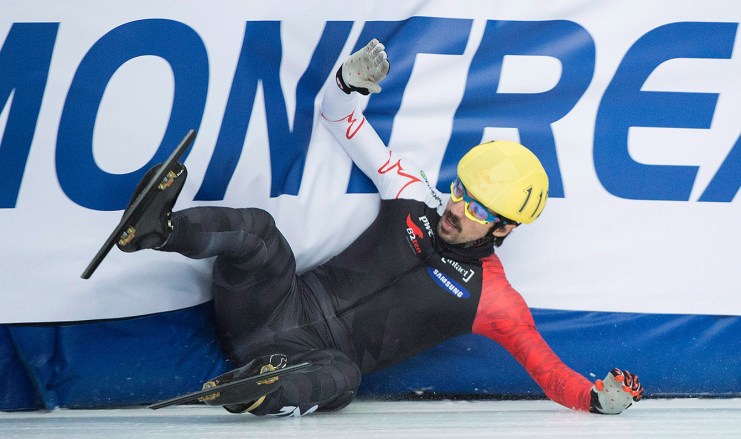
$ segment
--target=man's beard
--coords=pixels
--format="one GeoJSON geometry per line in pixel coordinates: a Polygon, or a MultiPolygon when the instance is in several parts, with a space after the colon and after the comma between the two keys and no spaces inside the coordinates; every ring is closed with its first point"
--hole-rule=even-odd
{"type": "Polygon", "coordinates": [[[446,221],[460,234],[462,230],[460,218],[452,214],[449,210],[445,210],[441,218],[441,221],[446,221]]]}

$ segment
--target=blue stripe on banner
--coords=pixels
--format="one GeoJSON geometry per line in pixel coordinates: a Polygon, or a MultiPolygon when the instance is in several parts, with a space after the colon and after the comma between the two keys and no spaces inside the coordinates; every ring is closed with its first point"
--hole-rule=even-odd
{"type": "MultiPolygon", "coordinates": [[[[1,325],[0,334],[0,410],[22,410],[59,407],[78,408],[97,408],[149,403],[198,389],[203,382],[229,368],[216,339],[210,302],[193,308],[148,316],[110,321],[69,324],[1,325]]],[[[533,316],[542,335],[564,362],[590,379],[601,378],[614,366],[638,373],[650,396],[741,396],[741,316],[670,315],[564,311],[533,309],[533,316]]],[[[484,337],[469,335],[451,340],[401,364],[366,376],[359,392],[360,397],[405,397],[416,394],[438,395],[543,397],[543,393],[502,347],[484,337]]]]}
{"type": "MultiPolygon", "coordinates": [[[[34,384],[36,396],[25,392],[13,396],[12,376],[5,372],[21,373],[23,369],[0,370],[0,410],[65,407],[72,408],[97,408],[149,403],[200,389],[203,382],[223,372],[228,368],[215,335],[211,303],[207,303],[191,308],[147,316],[107,321],[65,324],[3,325],[0,330],[7,330],[34,384]],[[21,399],[28,401],[35,397],[37,406],[21,407],[21,399]]],[[[5,341],[0,337],[0,351],[6,351],[5,341]]]]}

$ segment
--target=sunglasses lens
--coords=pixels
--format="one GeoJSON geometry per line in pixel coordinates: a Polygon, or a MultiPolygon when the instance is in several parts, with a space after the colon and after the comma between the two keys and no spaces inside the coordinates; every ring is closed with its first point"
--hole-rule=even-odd
{"type": "Polygon", "coordinates": [[[459,179],[455,179],[451,184],[451,195],[452,199],[456,202],[460,201],[463,197],[464,193],[464,189],[463,185],[459,179]]]}
{"type": "Polygon", "coordinates": [[[468,203],[467,209],[470,214],[474,218],[479,221],[488,221],[490,215],[488,210],[482,205],[476,201],[472,201],[468,203]]]}

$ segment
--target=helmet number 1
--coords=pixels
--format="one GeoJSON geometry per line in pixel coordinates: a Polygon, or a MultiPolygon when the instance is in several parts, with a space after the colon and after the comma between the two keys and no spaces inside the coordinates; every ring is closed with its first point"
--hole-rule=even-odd
{"type": "Polygon", "coordinates": [[[526,197],[521,207],[518,211],[518,213],[522,213],[522,212],[525,208],[532,194],[532,186],[529,187],[524,190],[525,194],[526,192],[526,197]]]}
{"type": "MultiPolygon", "coordinates": [[[[521,207],[517,212],[521,214],[526,207],[532,195],[533,187],[531,186],[522,191],[526,193],[525,199],[521,207]]],[[[538,212],[543,201],[543,194],[542,190],[538,196],[538,202],[533,212],[530,216],[531,218],[535,217],[538,212]]]]}

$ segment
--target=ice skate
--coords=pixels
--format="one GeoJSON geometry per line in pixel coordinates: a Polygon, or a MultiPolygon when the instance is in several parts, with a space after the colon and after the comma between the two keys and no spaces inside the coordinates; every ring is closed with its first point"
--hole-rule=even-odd
{"type": "Polygon", "coordinates": [[[289,366],[287,357],[282,354],[273,354],[256,358],[246,365],[218,376],[203,384],[203,390],[184,395],[151,405],[150,408],[157,409],[173,405],[199,401],[211,406],[223,406],[228,412],[239,413],[247,412],[256,408],[263,402],[266,396],[279,388],[281,384],[280,377],[311,366],[311,363],[306,362],[289,366]]]}
{"type": "Polygon", "coordinates": [[[170,221],[172,209],[184,185],[187,175],[187,170],[183,164],[175,162],[171,165],[161,180],[154,181],[155,176],[163,164],[157,165],[148,171],[137,186],[128,207],[124,212],[124,218],[128,215],[130,219],[125,224],[116,244],[119,249],[125,252],[131,252],[148,248],[156,249],[162,246],[167,239],[172,228],[170,221]],[[140,196],[142,200],[140,204],[133,206],[140,196]]]}
{"type": "MultiPolygon", "coordinates": [[[[242,386],[237,386],[229,392],[222,392],[217,398],[207,397],[201,400],[209,405],[222,405],[228,411],[232,413],[243,413],[257,408],[264,400],[268,393],[276,390],[280,385],[278,376],[272,378],[268,378],[256,383],[247,383],[242,386]],[[255,392],[260,393],[255,396],[255,392]]],[[[232,382],[244,377],[257,376],[283,369],[288,365],[288,358],[282,354],[274,354],[269,356],[259,357],[242,367],[222,375],[204,384],[204,390],[212,386],[217,386],[221,383],[232,382]]]]}
{"type": "Polygon", "coordinates": [[[87,279],[91,276],[108,253],[116,243],[123,251],[135,251],[142,248],[156,248],[164,243],[169,233],[168,221],[162,222],[161,217],[163,213],[167,217],[184,183],[187,172],[183,165],[178,162],[180,158],[194,141],[196,134],[195,130],[190,130],[164,163],[148,172],[138,185],[130,203],[124,212],[122,218],[82,274],[82,279],[87,279]]]}

